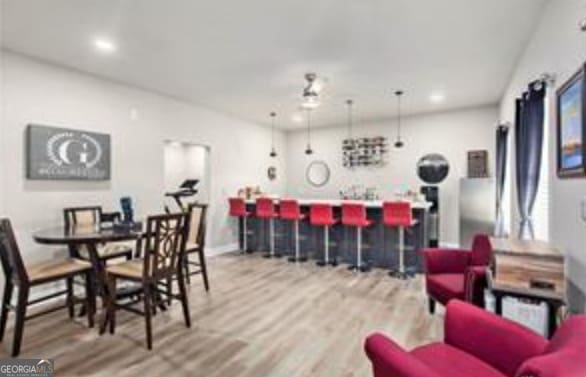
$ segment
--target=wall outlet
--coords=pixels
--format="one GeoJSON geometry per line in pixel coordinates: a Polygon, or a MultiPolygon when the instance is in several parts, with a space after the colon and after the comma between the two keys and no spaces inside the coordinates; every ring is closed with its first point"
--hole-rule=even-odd
{"type": "Polygon", "coordinates": [[[586,222],[586,197],[584,197],[581,202],[580,208],[581,208],[580,214],[582,221],[586,222]]]}

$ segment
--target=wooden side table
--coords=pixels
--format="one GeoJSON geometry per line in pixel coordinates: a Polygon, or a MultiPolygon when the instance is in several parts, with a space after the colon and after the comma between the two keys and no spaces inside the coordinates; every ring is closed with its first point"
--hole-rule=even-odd
{"type": "Polygon", "coordinates": [[[511,238],[491,238],[494,256],[494,263],[492,271],[488,275],[489,286],[495,297],[495,311],[498,315],[502,315],[502,297],[507,296],[545,302],[548,308],[548,335],[552,337],[557,325],[557,315],[561,307],[566,304],[565,279],[564,266],[565,262],[563,253],[550,244],[542,241],[528,240],[522,240],[511,238]]]}

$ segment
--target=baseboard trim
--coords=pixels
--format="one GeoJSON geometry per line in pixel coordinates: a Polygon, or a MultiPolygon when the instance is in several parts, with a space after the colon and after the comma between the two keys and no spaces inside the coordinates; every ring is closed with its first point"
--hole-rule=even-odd
{"type": "Polygon", "coordinates": [[[236,251],[240,248],[238,243],[229,243],[231,244],[222,245],[214,247],[208,247],[205,252],[206,256],[216,256],[236,251]]]}
{"type": "Polygon", "coordinates": [[[459,244],[450,242],[441,242],[440,245],[440,247],[445,248],[459,248],[460,246],[459,244]]]}

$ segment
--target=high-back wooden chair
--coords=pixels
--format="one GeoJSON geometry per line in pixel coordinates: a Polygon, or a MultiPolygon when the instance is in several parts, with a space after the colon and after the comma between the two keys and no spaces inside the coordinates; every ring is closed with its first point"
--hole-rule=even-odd
{"type": "Polygon", "coordinates": [[[153,300],[162,295],[178,299],[182,303],[186,326],[191,327],[185,282],[184,269],[185,248],[187,239],[189,218],[187,213],[177,213],[151,216],[147,219],[144,246],[143,259],[136,259],[107,267],[106,272],[109,296],[107,318],[109,322],[110,334],[115,332],[115,313],[117,309],[125,309],[145,316],[146,324],[147,348],[152,350],[152,330],[151,317],[154,309],[153,300]],[[119,303],[116,298],[116,286],[118,280],[125,280],[137,282],[142,285],[144,308],[142,312],[133,307],[129,304],[119,303]],[[160,283],[165,283],[176,278],[180,293],[176,295],[169,289],[159,289],[160,283]]]}
{"type": "Polygon", "coordinates": [[[201,274],[203,279],[205,289],[209,292],[209,282],[204,250],[205,246],[206,221],[207,209],[207,204],[192,203],[188,207],[187,213],[189,214],[189,229],[187,238],[185,258],[185,276],[189,284],[190,282],[190,276],[201,274]],[[188,255],[194,253],[198,253],[198,261],[191,261],[188,255]],[[189,265],[196,266],[196,270],[190,271],[189,265]]]}
{"type": "Polygon", "coordinates": [[[92,267],[88,262],[73,258],[57,261],[52,261],[30,266],[25,266],[9,219],[0,219],[0,258],[4,274],[6,278],[0,318],[0,342],[4,336],[9,310],[14,310],[16,314],[12,356],[17,356],[20,352],[22,338],[24,327],[24,321],[45,314],[67,307],[70,318],[74,318],[73,277],[82,275],[85,279],[87,312],[89,326],[93,328],[93,314],[95,310],[95,296],[93,288],[92,267]],[[65,280],[66,289],[29,301],[29,294],[31,287],[52,283],[65,280]],[[26,317],[27,307],[63,295],[67,296],[65,305],[54,307],[26,317]],[[15,286],[18,290],[17,300],[15,308],[10,304],[15,286]]]}
{"type": "MultiPolygon", "coordinates": [[[[84,227],[100,226],[103,222],[111,222],[119,221],[121,217],[119,212],[115,212],[109,213],[103,212],[102,207],[98,206],[87,206],[83,207],[72,207],[63,209],[65,227],[68,228],[79,226],[84,227]]],[[[120,241],[97,246],[98,259],[103,262],[117,258],[125,258],[128,260],[132,258],[133,251],[135,247],[134,241],[120,241]]],[[[86,260],[90,260],[89,251],[82,247],[77,251],[80,258],[86,260]]]]}

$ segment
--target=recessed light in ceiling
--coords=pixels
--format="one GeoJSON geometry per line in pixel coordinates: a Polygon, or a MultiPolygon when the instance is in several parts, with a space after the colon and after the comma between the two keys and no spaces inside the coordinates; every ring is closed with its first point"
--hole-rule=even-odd
{"type": "Polygon", "coordinates": [[[113,53],[117,50],[117,46],[110,40],[105,38],[96,38],[93,43],[96,50],[103,53],[107,53],[108,54],[113,53]]]}
{"type": "Polygon", "coordinates": [[[291,118],[291,120],[295,123],[299,123],[303,122],[304,119],[302,115],[298,114],[293,114],[291,118]]]}
{"type": "Polygon", "coordinates": [[[441,103],[445,100],[445,96],[443,93],[439,92],[435,92],[430,95],[429,99],[432,103],[436,104],[441,103]]]}

